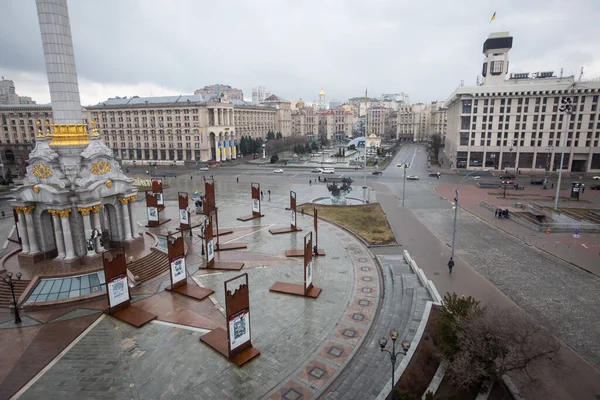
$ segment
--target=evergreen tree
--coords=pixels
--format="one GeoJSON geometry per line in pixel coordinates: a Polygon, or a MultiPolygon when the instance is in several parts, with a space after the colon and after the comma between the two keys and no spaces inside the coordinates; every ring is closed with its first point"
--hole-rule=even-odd
{"type": "Polygon", "coordinates": [[[283,137],[281,133],[282,132],[277,132],[276,139],[282,139],[283,137]]]}
{"type": "Polygon", "coordinates": [[[269,140],[273,140],[275,139],[275,135],[270,129],[267,134],[267,135],[266,139],[269,140]]]}

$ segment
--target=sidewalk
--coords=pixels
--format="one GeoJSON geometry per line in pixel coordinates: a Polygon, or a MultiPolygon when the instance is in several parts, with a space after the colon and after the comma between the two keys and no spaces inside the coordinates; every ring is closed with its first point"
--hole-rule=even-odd
{"type": "MultiPolygon", "coordinates": [[[[385,248],[371,249],[374,253],[383,255],[390,254],[400,254],[405,248],[436,286],[441,295],[450,292],[472,296],[487,304],[503,309],[512,309],[516,312],[524,312],[516,304],[471,267],[459,256],[455,256],[456,265],[453,275],[448,274],[446,264],[450,256],[450,249],[430,232],[408,209],[401,207],[398,200],[385,185],[373,184],[378,193],[378,200],[385,212],[398,241],[403,246],[398,248],[385,248]]],[[[530,388],[523,393],[527,399],[595,399],[600,393],[600,373],[564,344],[559,355],[561,365],[558,369],[553,369],[549,365],[547,370],[541,372],[543,379],[543,386],[535,389],[530,388]]]]}
{"type": "MultiPolygon", "coordinates": [[[[571,232],[553,233],[537,232],[510,220],[494,218],[493,213],[487,209],[480,206],[480,202],[484,201],[502,208],[511,208],[515,202],[527,202],[511,199],[498,198],[487,193],[494,189],[481,189],[474,186],[463,186],[460,190],[460,197],[459,201],[461,208],[471,213],[486,222],[536,248],[552,255],[600,277],[600,234],[582,232],[579,238],[575,239],[571,232]]],[[[453,198],[456,185],[445,185],[435,189],[437,193],[447,199],[453,198]]],[[[584,194],[587,200],[594,204],[600,200],[600,192],[589,191],[584,194]]],[[[529,189],[530,194],[537,194],[534,192],[541,192],[546,195],[548,191],[529,189]]],[[[561,197],[567,197],[570,191],[561,189],[561,197]]]]}

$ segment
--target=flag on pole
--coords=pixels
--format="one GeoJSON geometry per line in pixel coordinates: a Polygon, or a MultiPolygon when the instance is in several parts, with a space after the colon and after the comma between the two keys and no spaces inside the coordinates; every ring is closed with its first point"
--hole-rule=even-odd
{"type": "Polygon", "coordinates": [[[496,12],[494,12],[493,15],[490,20],[490,23],[494,20],[496,19],[496,12]]]}
{"type": "Polygon", "coordinates": [[[368,102],[367,89],[366,87],[365,92],[365,106],[366,106],[368,102]]]}
{"type": "Polygon", "coordinates": [[[198,197],[199,195],[199,194],[198,190],[196,190],[193,195],[194,197],[198,197]]]}

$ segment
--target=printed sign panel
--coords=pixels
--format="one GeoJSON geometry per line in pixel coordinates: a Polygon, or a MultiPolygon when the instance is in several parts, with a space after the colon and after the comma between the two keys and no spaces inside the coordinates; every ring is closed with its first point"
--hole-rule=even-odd
{"type": "Polygon", "coordinates": [[[306,266],[306,277],[305,288],[308,288],[312,283],[312,260],[308,262],[308,263],[306,266]]]}
{"type": "Polygon", "coordinates": [[[249,310],[245,309],[230,317],[229,322],[229,333],[230,349],[233,350],[243,344],[250,340],[250,331],[249,310]]]}
{"type": "Polygon", "coordinates": [[[156,193],[157,204],[160,205],[164,205],[163,193],[156,193]]]}
{"type": "Polygon", "coordinates": [[[186,209],[180,209],[179,212],[179,216],[180,224],[190,225],[189,224],[189,215],[186,209]]]}
{"type": "Polygon", "coordinates": [[[294,227],[296,227],[296,212],[295,210],[291,210],[291,225],[294,227]]]}
{"type": "Polygon", "coordinates": [[[127,277],[124,273],[115,277],[114,277],[109,280],[107,284],[107,288],[109,296],[109,307],[115,307],[120,304],[129,300],[129,296],[128,287],[127,277]]]}
{"type": "Polygon", "coordinates": [[[260,200],[256,199],[252,199],[252,212],[260,212],[260,200]]]}
{"type": "Polygon", "coordinates": [[[158,211],[157,207],[148,207],[147,210],[148,216],[148,220],[151,221],[159,221],[158,211]]]}
{"type": "Polygon", "coordinates": [[[172,283],[173,285],[181,281],[186,279],[186,272],[185,259],[183,255],[174,259],[171,263],[171,267],[172,283]]]}
{"type": "Polygon", "coordinates": [[[207,261],[210,262],[214,257],[214,246],[213,239],[212,239],[207,242],[207,261]]]}

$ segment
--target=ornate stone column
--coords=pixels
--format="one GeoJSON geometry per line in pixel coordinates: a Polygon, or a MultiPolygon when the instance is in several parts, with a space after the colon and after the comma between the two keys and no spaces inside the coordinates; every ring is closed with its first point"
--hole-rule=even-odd
{"type": "Polygon", "coordinates": [[[223,116],[223,109],[218,109],[219,119],[220,126],[221,125],[225,125],[225,122],[223,116]]]}
{"type": "Polygon", "coordinates": [[[48,210],[51,215],[52,215],[54,228],[55,236],[56,247],[58,252],[57,259],[65,259],[65,247],[60,215],[58,210],[48,210]]]}
{"type": "Polygon", "coordinates": [[[59,210],[58,212],[61,218],[61,223],[63,232],[63,236],[65,245],[65,259],[70,259],[75,258],[75,254],[69,219],[69,214],[71,213],[71,209],[67,209],[63,210],[59,210]]]}
{"type": "Polygon", "coordinates": [[[216,135],[215,137],[216,156],[216,160],[217,162],[221,161],[221,146],[220,148],[221,143],[218,137],[216,135]]]}
{"type": "Polygon", "coordinates": [[[103,245],[100,244],[100,239],[102,232],[102,227],[100,217],[100,210],[103,206],[100,204],[91,207],[91,210],[93,214],[93,222],[94,228],[98,230],[100,234],[95,240],[95,245],[98,252],[101,252],[105,250],[103,246],[103,245]]]}
{"type": "Polygon", "coordinates": [[[27,228],[25,218],[23,211],[23,207],[14,207],[18,214],[18,225],[19,235],[21,239],[22,253],[27,255],[30,251],[29,242],[27,228]]]}
{"type": "Polygon", "coordinates": [[[118,198],[118,199],[122,206],[122,216],[124,232],[124,240],[129,241],[133,240],[131,229],[131,219],[130,219],[128,206],[129,198],[125,197],[126,198],[118,198]]]}
{"type": "Polygon", "coordinates": [[[27,235],[29,240],[29,246],[30,254],[34,254],[40,251],[35,233],[35,229],[32,214],[36,206],[27,206],[23,207],[23,212],[25,216],[26,224],[27,235]]]}
{"type": "Polygon", "coordinates": [[[137,199],[137,195],[133,195],[133,196],[128,197],[128,208],[129,216],[131,223],[131,232],[132,236],[134,239],[138,237],[139,235],[138,236],[137,224],[132,215],[133,207],[132,203],[137,199]]]}
{"type": "Polygon", "coordinates": [[[77,210],[82,214],[84,225],[85,239],[87,254],[85,254],[89,257],[93,256],[96,254],[94,250],[88,249],[87,245],[87,241],[91,238],[92,234],[92,228],[90,214],[92,210],[92,207],[81,207],[77,210]]]}
{"type": "Polygon", "coordinates": [[[213,109],[214,117],[214,122],[215,126],[219,126],[219,120],[218,111],[215,107],[215,109],[213,109]]]}

